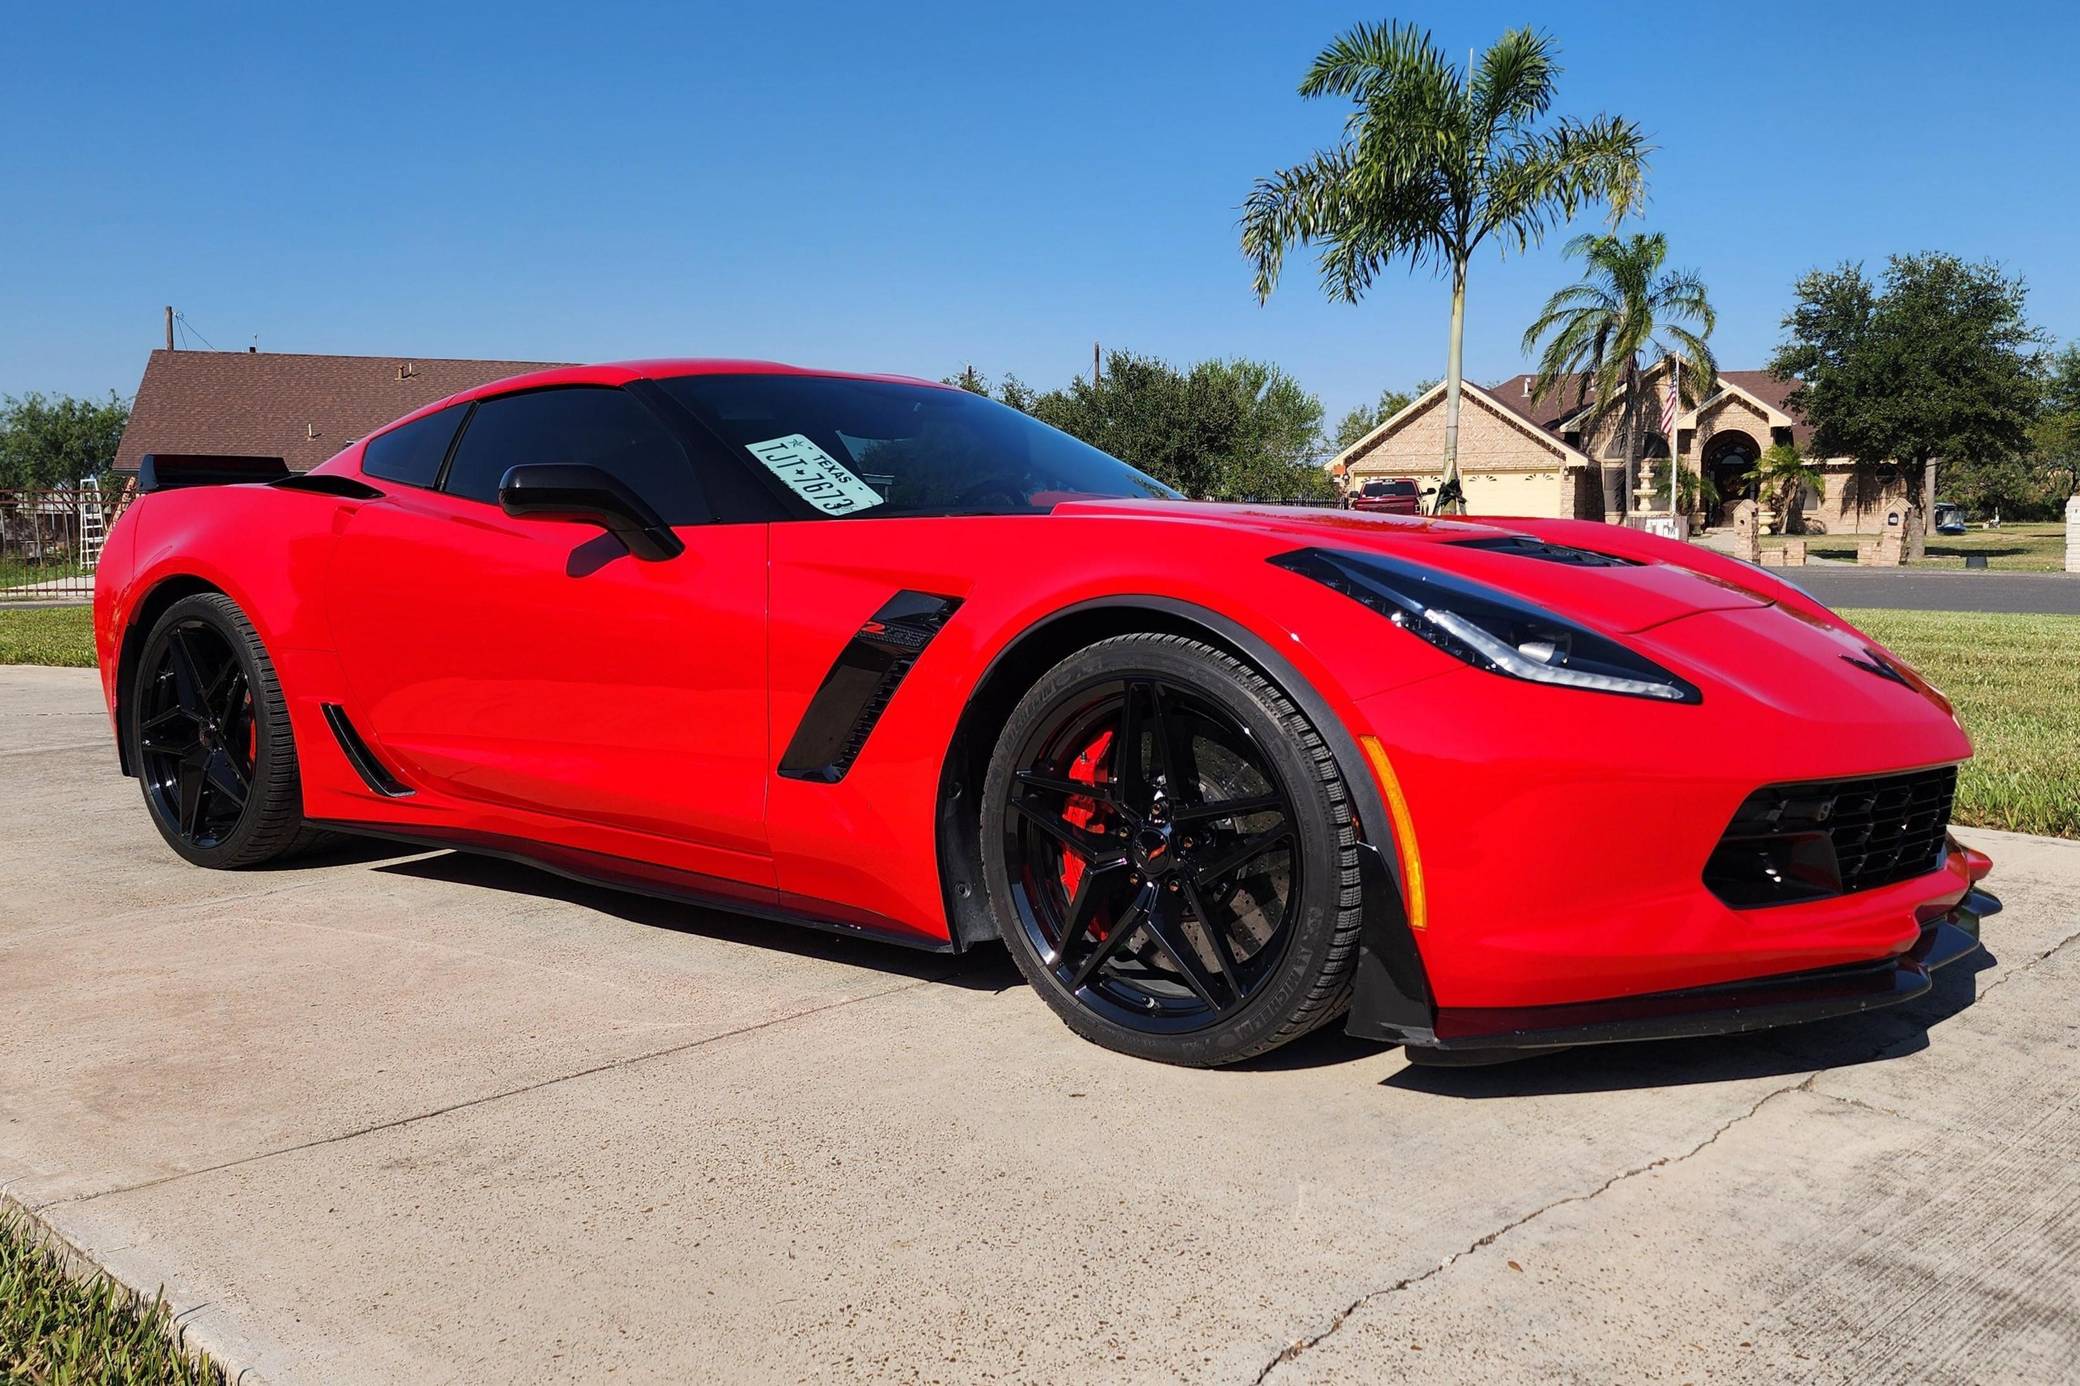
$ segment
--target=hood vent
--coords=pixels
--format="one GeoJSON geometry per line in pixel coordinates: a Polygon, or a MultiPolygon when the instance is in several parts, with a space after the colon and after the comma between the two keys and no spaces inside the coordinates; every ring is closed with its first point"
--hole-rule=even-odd
{"type": "Polygon", "coordinates": [[[1509,554],[1579,567],[1605,567],[1638,566],[1637,561],[1580,548],[1552,543],[1532,536],[1514,535],[1499,535],[1456,542],[1456,546],[1509,554]]]}

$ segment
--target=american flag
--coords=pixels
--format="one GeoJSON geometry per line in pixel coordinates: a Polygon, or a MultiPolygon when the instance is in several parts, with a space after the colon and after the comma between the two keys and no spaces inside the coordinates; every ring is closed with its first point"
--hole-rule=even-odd
{"type": "Polygon", "coordinates": [[[1672,374],[1661,414],[1661,431],[1664,438],[1672,437],[1678,410],[1679,389],[1677,384],[1672,374]]]}

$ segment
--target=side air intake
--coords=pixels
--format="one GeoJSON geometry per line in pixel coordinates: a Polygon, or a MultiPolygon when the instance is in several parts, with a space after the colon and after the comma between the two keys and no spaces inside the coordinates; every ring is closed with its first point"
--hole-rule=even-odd
{"type": "Polygon", "coordinates": [[[363,740],[340,705],[328,703],[321,705],[324,717],[349,763],[369,789],[386,797],[395,798],[409,797],[415,792],[396,778],[363,740]]]}

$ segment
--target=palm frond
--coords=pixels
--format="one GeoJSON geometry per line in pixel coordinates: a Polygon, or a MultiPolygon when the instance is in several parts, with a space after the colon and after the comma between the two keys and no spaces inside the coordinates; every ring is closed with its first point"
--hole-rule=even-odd
{"type": "Polygon", "coordinates": [[[1562,118],[1549,129],[1524,139],[1516,157],[1541,171],[1541,182],[1549,188],[1565,217],[1570,218],[1588,201],[1604,202],[1609,208],[1613,225],[1638,207],[1643,197],[1647,157],[1654,151],[1637,125],[1618,117],[1601,117],[1585,122],[1562,118]]]}
{"type": "Polygon", "coordinates": [[[1246,199],[1241,222],[1243,252],[1255,263],[1254,287],[1260,302],[1268,297],[1277,281],[1288,244],[1306,244],[1339,223],[1351,165],[1349,149],[1342,147],[1318,154],[1306,164],[1278,171],[1267,178],[1259,179],[1246,199]]]}
{"type": "Polygon", "coordinates": [[[1376,88],[1394,81],[1421,84],[1441,83],[1451,78],[1449,64],[1427,31],[1395,21],[1384,24],[1360,22],[1339,36],[1321,51],[1298,87],[1299,94],[1309,99],[1324,96],[1373,96],[1376,88]]]}
{"type": "Polygon", "coordinates": [[[1718,374],[1715,356],[1703,336],[1679,325],[1669,324],[1660,330],[1677,349],[1683,360],[1682,384],[1681,393],[1685,403],[1693,407],[1704,399],[1715,388],[1718,374]]]}
{"type": "Polygon", "coordinates": [[[1554,43],[1550,36],[1524,27],[1509,31],[1486,50],[1472,76],[1469,94],[1478,128],[1490,136],[1505,130],[1515,130],[1545,115],[1553,102],[1559,73],[1554,43]]]}

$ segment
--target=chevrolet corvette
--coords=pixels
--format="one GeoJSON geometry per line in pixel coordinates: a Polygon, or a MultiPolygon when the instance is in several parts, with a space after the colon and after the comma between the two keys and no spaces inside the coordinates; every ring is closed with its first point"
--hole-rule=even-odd
{"type": "Polygon", "coordinates": [[[171,851],[204,868],[257,867],[340,831],[510,857],[577,878],[680,901],[954,953],[1000,939],[1041,999],[1084,1038],[1149,1059],[1209,1066],[1253,1057],[1335,1021],[1429,1063],[1479,1062],[1587,1043],[1738,1031],[1863,1011],[1925,993],[1932,971],[1976,950],[1989,861],[1948,835],[1955,778],[1972,747],[1946,700],[1896,656],[1785,581],[1709,550],[1597,522],[1447,518],[1197,502],[1025,414],[953,387],[744,361],[667,360],[551,370],[470,389],[410,414],[299,475],[273,458],[152,455],[97,570],[95,638],[120,761],[171,851]]]}

